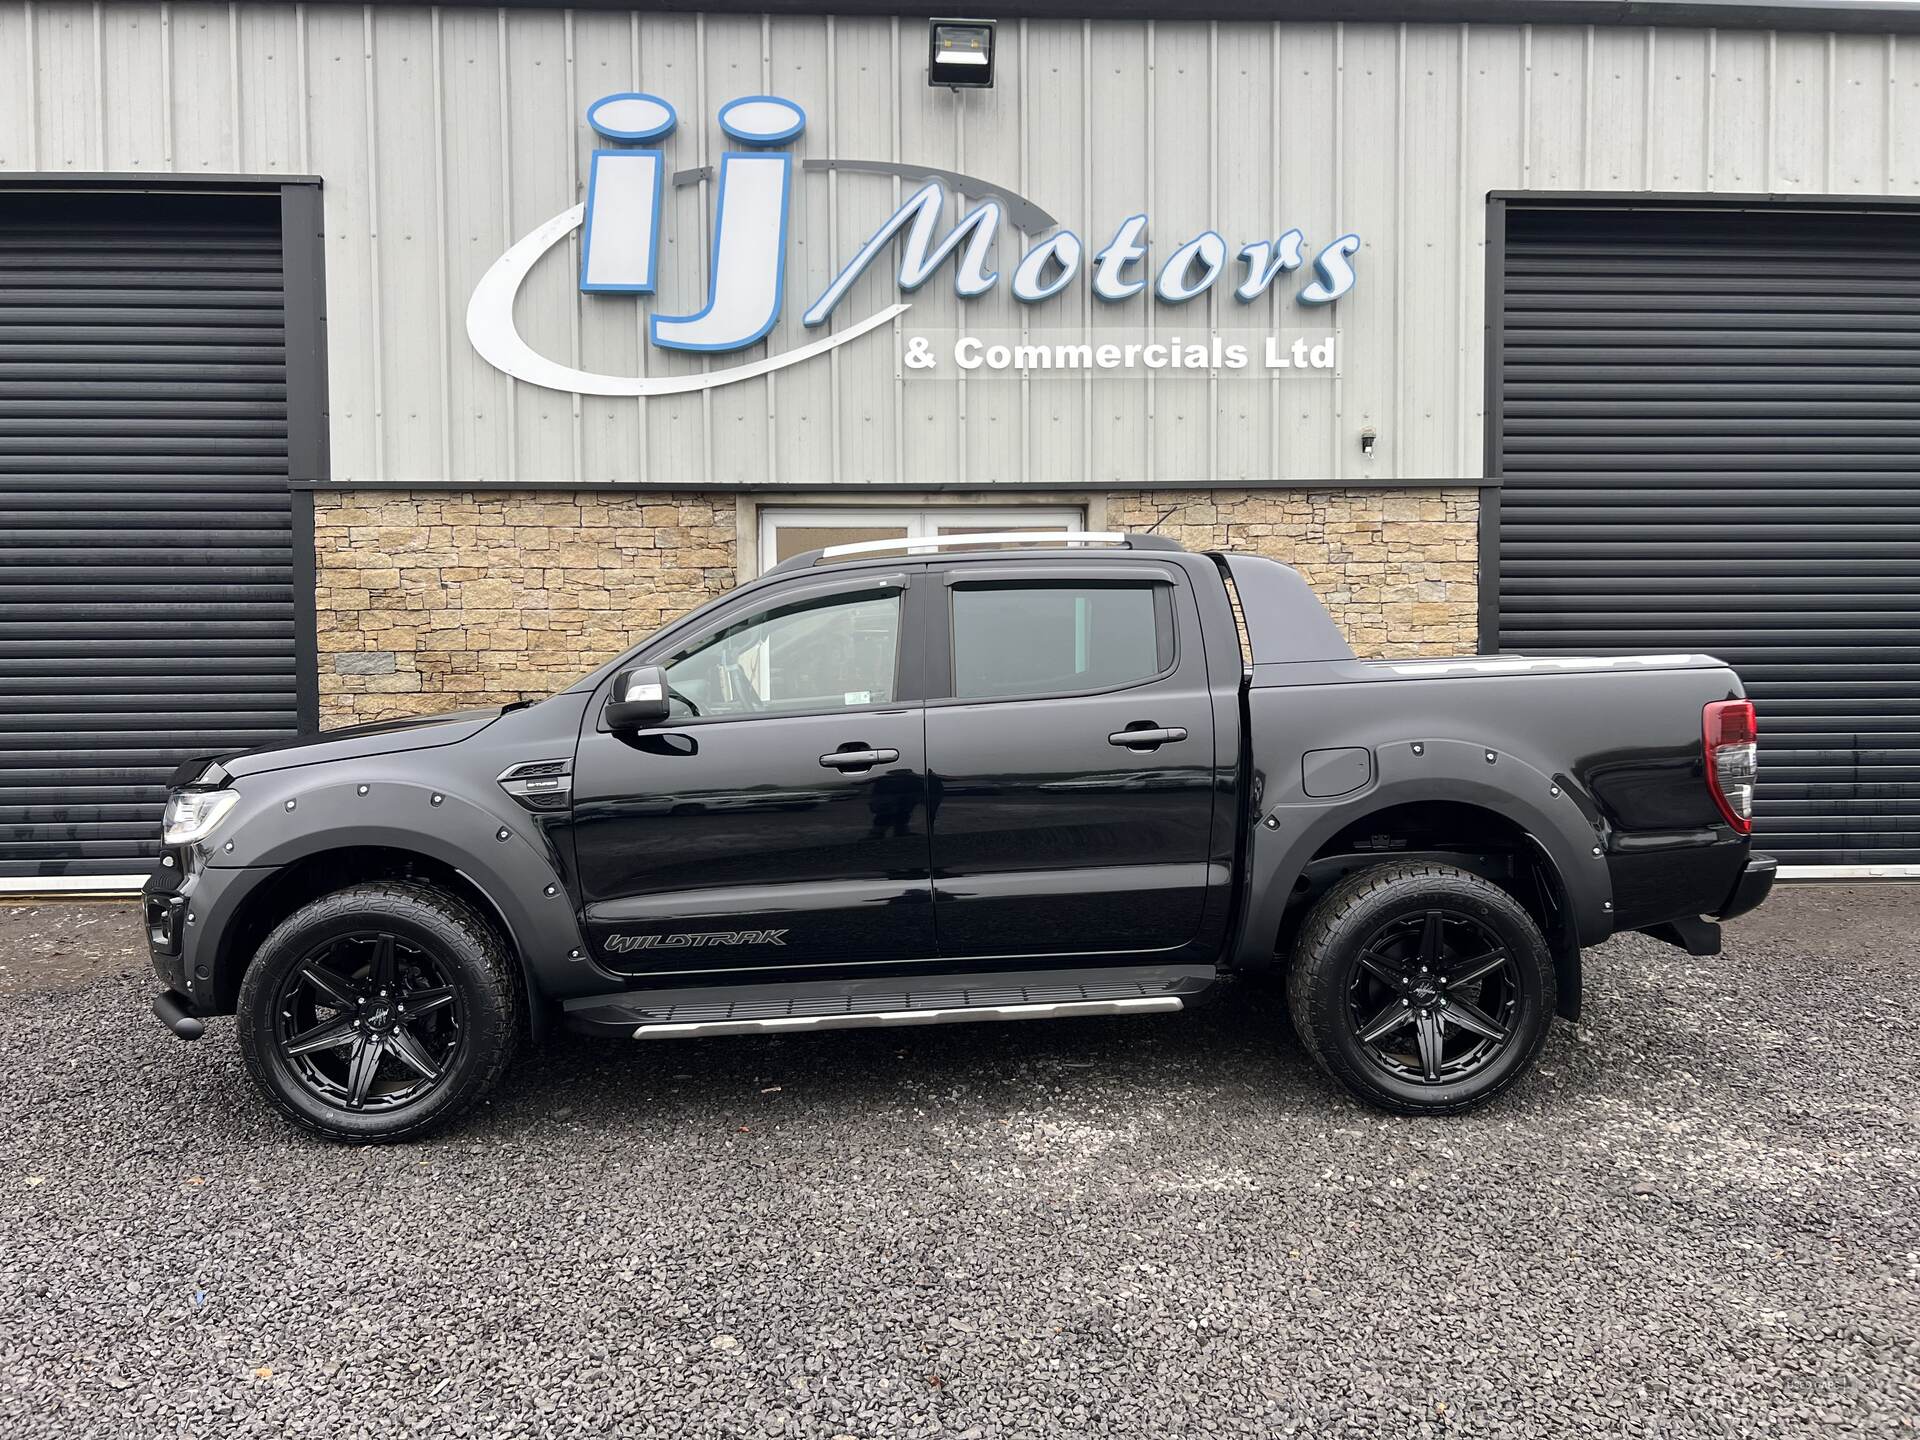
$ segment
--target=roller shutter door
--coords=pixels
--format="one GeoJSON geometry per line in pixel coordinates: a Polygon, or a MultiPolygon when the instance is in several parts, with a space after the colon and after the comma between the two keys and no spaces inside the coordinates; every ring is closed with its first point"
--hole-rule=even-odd
{"type": "Polygon", "coordinates": [[[1734,663],[1759,705],[1763,739],[1756,833],[1763,846],[1794,865],[1878,866],[1920,863],[1920,215],[1893,207],[1846,212],[1772,204],[1716,208],[1588,207],[1495,200],[1494,341],[1490,348],[1491,472],[1500,476],[1497,643],[1503,651],[1529,653],[1706,651],[1734,663]]]}
{"type": "Polygon", "coordinates": [[[26,194],[10,195],[0,226],[0,718],[0,878],[140,875],[151,867],[166,779],[188,755],[250,746],[296,732],[298,721],[284,308],[278,195],[26,194]]]}

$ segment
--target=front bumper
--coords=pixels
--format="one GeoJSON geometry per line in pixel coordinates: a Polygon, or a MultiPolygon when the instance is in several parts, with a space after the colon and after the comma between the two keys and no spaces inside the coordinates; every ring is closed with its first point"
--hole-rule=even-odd
{"type": "Polygon", "coordinates": [[[142,890],[142,917],[151,969],[166,991],[171,993],[186,1016],[202,1017],[231,1011],[231,995],[223,1005],[218,959],[222,936],[229,931],[240,902],[266,871],[206,868],[204,858],[185,849],[173,851],[175,866],[157,868],[142,890]]]}
{"type": "Polygon", "coordinates": [[[1748,913],[1760,905],[1768,896],[1775,881],[1777,862],[1773,856],[1756,854],[1749,856],[1735,885],[1720,909],[1715,912],[1715,919],[1728,920],[1748,913]]]}

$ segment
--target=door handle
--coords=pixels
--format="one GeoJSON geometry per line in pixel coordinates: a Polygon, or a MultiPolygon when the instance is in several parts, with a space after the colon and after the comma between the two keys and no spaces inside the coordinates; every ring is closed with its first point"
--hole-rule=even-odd
{"type": "Polygon", "coordinates": [[[1136,749],[1153,749],[1162,744],[1184,741],[1189,734],[1185,727],[1168,727],[1136,728],[1114,732],[1108,736],[1108,743],[1115,746],[1136,749]]]}
{"type": "Polygon", "coordinates": [[[899,760],[899,750],[888,748],[856,748],[838,750],[818,757],[821,766],[846,771],[855,771],[868,769],[878,764],[888,764],[899,760]]]}

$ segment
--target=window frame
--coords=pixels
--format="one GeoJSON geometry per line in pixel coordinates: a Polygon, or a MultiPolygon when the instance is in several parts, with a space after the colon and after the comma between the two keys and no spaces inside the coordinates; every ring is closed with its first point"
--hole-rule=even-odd
{"type": "Polygon", "coordinates": [[[859,706],[836,706],[739,714],[674,717],[648,728],[651,733],[713,724],[768,721],[901,710],[921,706],[925,685],[924,664],[916,663],[923,648],[914,641],[925,625],[916,596],[926,588],[914,586],[915,572],[890,570],[876,574],[839,576],[809,584],[778,585],[739,594],[737,601],[717,609],[692,633],[664,634],[653,644],[633,652],[594,690],[595,730],[610,734],[604,713],[612,679],[627,669],[649,665],[664,668],[669,656],[701,646],[734,625],[757,614],[841,599],[857,601],[888,591],[900,596],[893,699],[859,706]]]}
{"type": "Polygon", "coordinates": [[[1121,693],[1165,683],[1178,672],[1183,656],[1178,601],[1183,578],[1177,570],[1155,564],[1069,565],[1039,561],[1030,564],[1006,563],[1005,556],[995,555],[992,563],[939,567],[939,611],[927,628],[926,669],[928,688],[924,703],[929,706],[983,706],[1085,698],[1121,693]],[[955,590],[1022,588],[1152,588],[1156,636],[1156,659],[1164,637],[1168,659],[1153,675],[1120,683],[1087,688],[995,696],[962,696],[957,693],[953,637],[955,590]]]}

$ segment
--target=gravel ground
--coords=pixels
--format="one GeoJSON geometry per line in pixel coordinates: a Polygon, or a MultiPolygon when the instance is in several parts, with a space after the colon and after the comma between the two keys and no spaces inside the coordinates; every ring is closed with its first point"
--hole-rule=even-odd
{"type": "Polygon", "coordinates": [[[195,1046],[174,1041],[152,1020],[132,909],[96,905],[0,910],[0,1431],[3,1435],[1000,1436],[1911,1434],[1920,1429],[1919,970],[1912,948],[1920,891],[1791,889],[1731,931],[1726,955],[1703,960],[1633,937],[1590,954],[1587,1019],[1558,1026],[1538,1073],[1490,1111],[1445,1123],[1388,1119],[1350,1105],[1306,1065],[1270,993],[1247,989],[1187,1016],[631,1046],[564,1038],[520,1065],[490,1109],[445,1138],[408,1148],[346,1149],[297,1138],[253,1098],[226,1021],[195,1046]]]}

